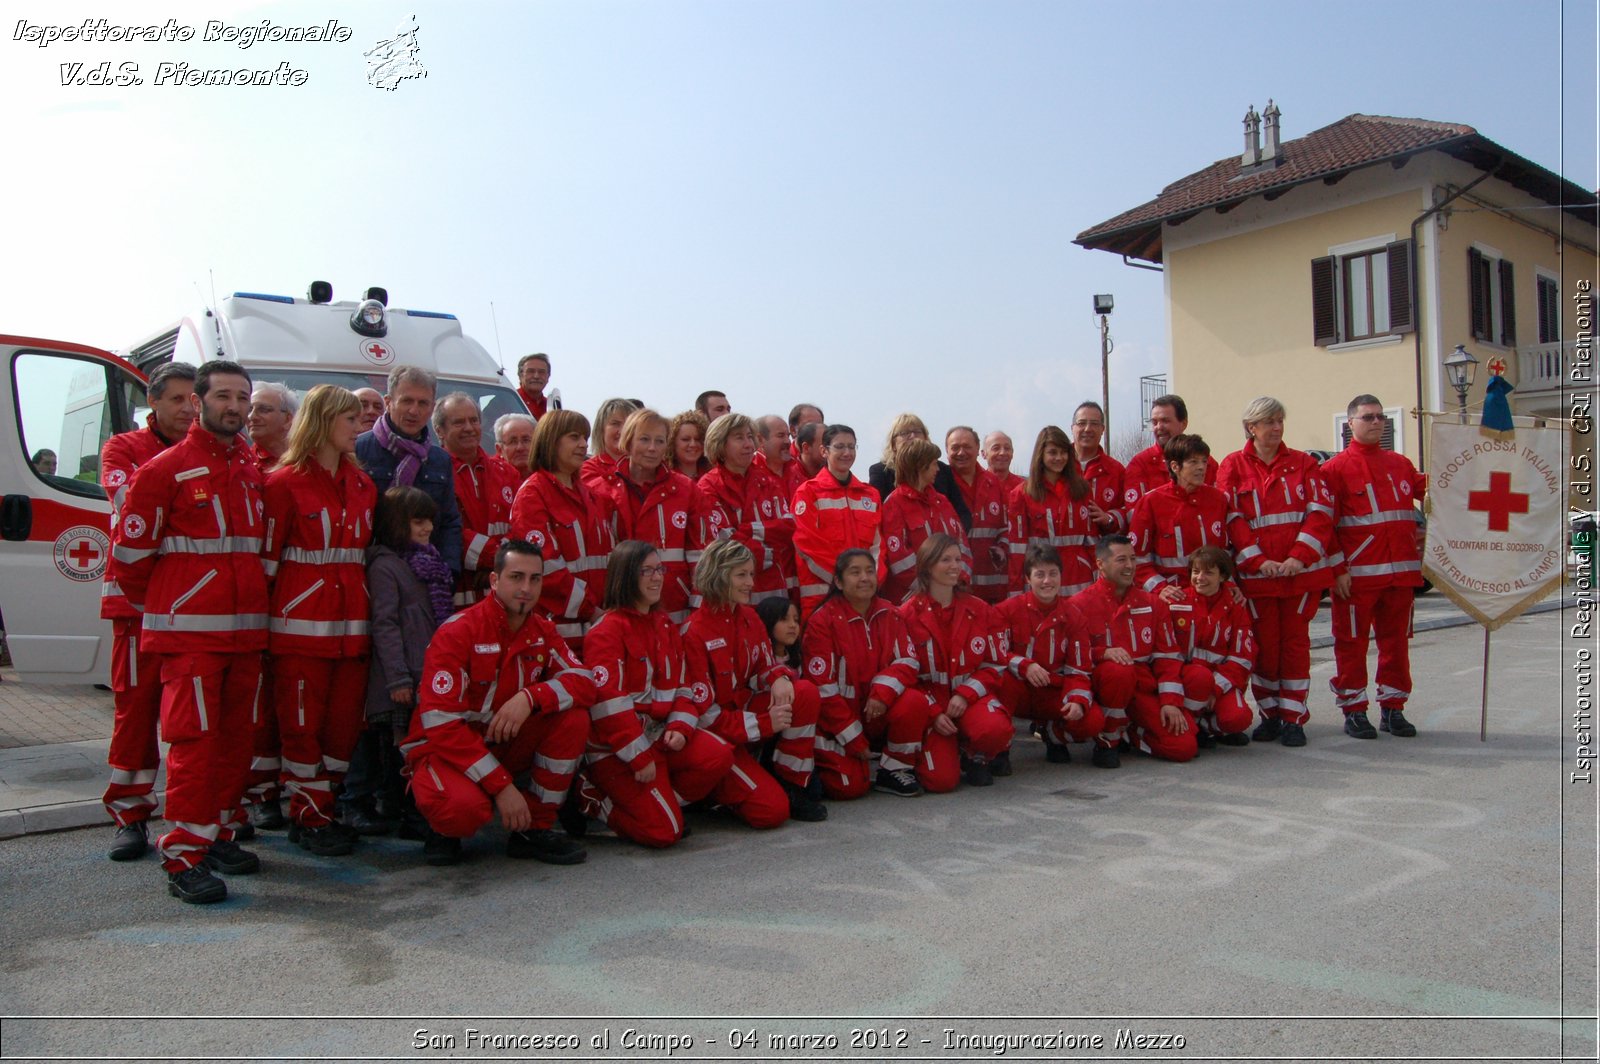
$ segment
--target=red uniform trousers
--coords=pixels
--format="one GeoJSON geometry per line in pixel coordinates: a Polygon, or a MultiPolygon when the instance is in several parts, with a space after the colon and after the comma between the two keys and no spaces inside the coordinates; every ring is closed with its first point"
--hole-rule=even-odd
{"type": "Polygon", "coordinates": [[[318,827],[331,823],[335,796],[349,767],[349,760],[363,728],[368,668],[368,657],[332,658],[279,654],[271,660],[277,730],[281,740],[282,782],[290,798],[289,819],[305,827],[318,827]]]}
{"type": "Polygon", "coordinates": [[[1173,735],[1163,726],[1155,676],[1149,667],[1137,664],[1125,665],[1110,661],[1103,661],[1093,669],[1092,684],[1096,697],[1103,709],[1106,729],[1097,740],[1101,745],[1113,745],[1126,733],[1135,746],[1155,757],[1177,762],[1187,761],[1195,757],[1198,750],[1193,715],[1180,709],[1189,726],[1182,735],[1173,735]]]}
{"type": "MultiPolygon", "coordinates": [[[[762,717],[761,727],[750,723],[749,743],[760,743],[776,734],[778,738],[772,754],[771,766],[772,774],[800,788],[807,786],[814,769],[817,726],[821,702],[816,686],[807,680],[793,680],[794,695],[790,726],[774,733],[764,728],[769,718],[762,717]]],[[[771,692],[761,692],[754,695],[744,708],[748,714],[759,715],[771,710],[771,692]]]]}
{"type": "Polygon", "coordinates": [[[1411,690],[1409,655],[1415,588],[1408,586],[1392,586],[1367,590],[1355,589],[1349,599],[1332,598],[1332,614],[1336,671],[1330,683],[1339,708],[1346,714],[1367,710],[1367,665],[1369,636],[1376,634],[1378,657],[1376,676],[1376,697],[1381,709],[1404,709],[1411,690]]]}
{"type": "Polygon", "coordinates": [[[871,763],[865,755],[872,750],[880,750],[879,767],[886,771],[913,770],[922,748],[923,736],[936,709],[932,697],[917,688],[911,688],[900,695],[885,712],[869,722],[858,716],[843,699],[830,699],[822,704],[815,755],[817,775],[828,798],[838,800],[853,800],[866,794],[872,783],[871,763]]]}
{"type": "Polygon", "coordinates": [[[1306,703],[1309,690],[1310,654],[1309,626],[1317,611],[1320,591],[1310,591],[1281,597],[1248,598],[1247,603],[1254,621],[1253,630],[1258,648],[1251,679],[1252,692],[1264,718],[1278,718],[1287,723],[1304,724],[1310,719],[1306,703]]]}
{"type": "Polygon", "coordinates": [[[1069,741],[1084,742],[1092,740],[1104,730],[1105,719],[1102,709],[1093,703],[1084,708],[1083,714],[1078,720],[1069,722],[1065,718],[1067,707],[1063,700],[1063,688],[1056,683],[1038,689],[1008,673],[1002,677],[1000,700],[1010,708],[1014,717],[1038,722],[1044,725],[1044,732],[1051,742],[1063,744],[1069,741]]]}
{"type": "MultiPolygon", "coordinates": [[[[523,791],[531,812],[531,826],[534,830],[551,828],[573,778],[588,739],[589,717],[587,708],[574,708],[529,718],[509,743],[487,744],[487,749],[513,777],[530,771],[531,786],[523,791]]],[[[417,807],[435,832],[448,837],[469,838],[494,818],[494,799],[475,781],[442,760],[422,752],[413,763],[411,789],[417,807]]]]}
{"type": "MultiPolygon", "coordinates": [[[[586,780],[598,793],[580,783],[580,794],[586,814],[605,821],[616,834],[649,847],[667,848],[681,839],[684,828],[683,805],[707,798],[728,776],[734,762],[734,748],[725,739],[696,729],[680,751],[670,751],[658,741],[648,755],[656,768],[656,776],[650,783],[640,783],[624,762],[611,753],[589,763],[585,769],[586,780]]],[[[730,797],[741,797],[730,790],[730,797]]]]}
{"type": "Polygon", "coordinates": [[[269,663],[263,670],[262,692],[251,721],[251,736],[252,752],[245,794],[246,801],[255,804],[278,800],[280,791],[280,779],[282,772],[281,748],[274,686],[273,669],[269,663]]]}
{"type": "Polygon", "coordinates": [[[956,721],[957,733],[954,737],[941,735],[932,727],[931,720],[944,710],[930,695],[930,723],[923,738],[923,755],[917,770],[918,779],[927,792],[940,793],[955,790],[961,775],[960,756],[963,752],[990,760],[1009,749],[1014,733],[1011,716],[997,698],[990,696],[970,704],[956,721]]]}
{"type": "Polygon", "coordinates": [[[181,872],[200,863],[213,841],[233,839],[235,828],[245,823],[240,805],[250,760],[250,721],[253,705],[260,695],[261,652],[254,651],[230,654],[208,653],[162,656],[161,734],[169,745],[165,818],[172,827],[156,843],[166,871],[181,872]]]}
{"type": "Polygon", "coordinates": [[[113,730],[108,753],[110,779],[102,800],[108,812],[120,827],[148,820],[156,807],[153,792],[160,760],[158,737],[162,688],[159,659],[139,652],[140,618],[118,618],[113,620],[112,683],[114,710],[113,730]]]}
{"type": "Polygon", "coordinates": [[[1216,673],[1210,665],[1198,662],[1184,664],[1180,677],[1184,688],[1184,709],[1189,712],[1199,726],[1209,734],[1229,734],[1245,732],[1252,720],[1252,714],[1241,690],[1235,688],[1225,692],[1220,692],[1215,681],[1216,673]]]}

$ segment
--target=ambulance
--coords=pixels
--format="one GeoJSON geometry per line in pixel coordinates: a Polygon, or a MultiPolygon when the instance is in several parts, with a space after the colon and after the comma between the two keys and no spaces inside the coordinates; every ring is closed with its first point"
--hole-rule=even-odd
{"type": "Polygon", "coordinates": [[[99,454],[109,436],[143,426],[149,408],[143,384],[156,367],[171,359],[196,365],[217,357],[242,363],[257,382],[280,382],[302,394],[322,382],[385,392],[388,373],[400,364],[420,367],[439,376],[439,396],[460,391],[479,402],[486,436],[499,415],[526,411],[499,362],[463,331],[455,314],[391,307],[383,288],[366,288],[360,299],[334,302],[331,284],[313,281],[305,297],[239,291],[170,324],[117,353],[79,344],[0,334],[0,540],[0,619],[15,670],[27,681],[42,683],[107,683],[109,674],[111,626],[99,618],[98,593],[110,551],[109,504],[99,484],[99,454]]]}

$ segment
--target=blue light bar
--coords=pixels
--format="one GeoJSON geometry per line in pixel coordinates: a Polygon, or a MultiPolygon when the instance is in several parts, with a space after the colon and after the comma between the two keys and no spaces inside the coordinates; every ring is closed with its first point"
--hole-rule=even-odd
{"type": "Polygon", "coordinates": [[[452,320],[457,320],[457,316],[453,314],[447,313],[413,310],[406,310],[407,315],[413,317],[452,320]]]}
{"type": "Polygon", "coordinates": [[[244,298],[260,300],[292,305],[295,301],[293,297],[280,295],[246,292],[234,292],[233,297],[238,298],[244,298]]]}

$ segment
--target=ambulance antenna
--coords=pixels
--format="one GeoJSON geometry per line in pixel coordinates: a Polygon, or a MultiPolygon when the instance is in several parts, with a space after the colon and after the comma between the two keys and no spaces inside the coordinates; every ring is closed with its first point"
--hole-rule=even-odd
{"type": "Polygon", "coordinates": [[[497,347],[497,359],[501,362],[502,368],[505,365],[503,355],[500,338],[498,330],[498,325],[494,302],[491,300],[489,303],[497,347]]]}
{"type": "Polygon", "coordinates": [[[211,306],[214,310],[217,304],[215,289],[214,274],[214,269],[208,268],[208,276],[210,281],[211,293],[211,306]]]}

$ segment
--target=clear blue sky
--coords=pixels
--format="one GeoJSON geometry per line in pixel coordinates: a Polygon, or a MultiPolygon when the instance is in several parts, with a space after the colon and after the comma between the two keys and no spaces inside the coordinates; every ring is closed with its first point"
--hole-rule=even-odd
{"type": "Polygon", "coordinates": [[[955,422],[1011,431],[1023,461],[1035,431],[1100,390],[1093,292],[1116,294],[1113,418],[1132,416],[1138,375],[1167,368],[1161,277],[1070,244],[1077,232],[1151,197],[1166,183],[1239,150],[1244,109],[1277,100],[1287,140],[1357,111],[1459,122],[1592,190],[1596,185],[1596,17],[1593,3],[1105,3],[944,0],[472,3],[82,4],[25,0],[7,5],[0,79],[14,150],[0,329],[122,348],[191,306],[211,287],[302,294],[311,278],[330,279],[341,298],[382,283],[396,305],[453,312],[493,351],[492,299],[506,363],[531,350],[549,351],[567,404],[591,412],[609,394],[639,395],[671,413],[714,386],[753,416],[809,399],[859,429],[871,461],[895,412],[914,409],[938,435],[955,422]],[[125,22],[314,24],[335,17],[354,31],[348,44],[32,44],[11,39],[17,22],[66,24],[89,15],[125,22]],[[58,64],[138,61],[147,80],[160,60],[271,68],[284,59],[310,73],[301,88],[61,87],[58,64]],[[428,77],[385,92],[368,86],[362,53],[414,11],[428,77]]]}

